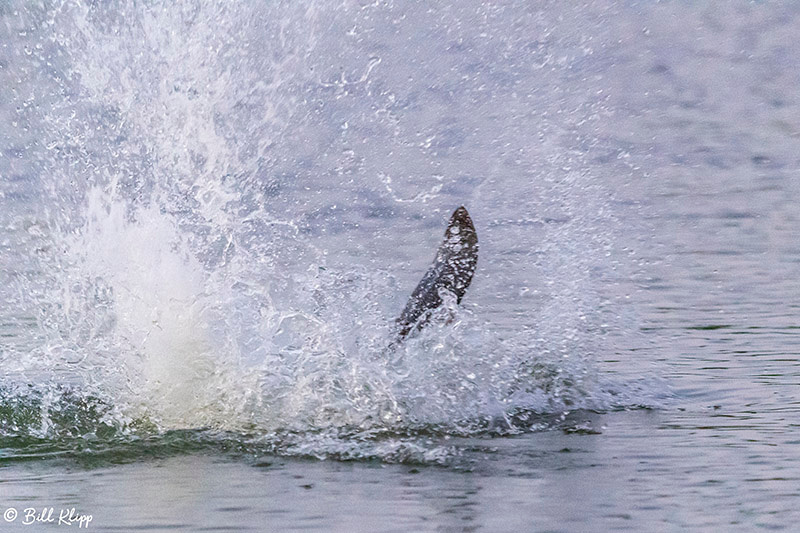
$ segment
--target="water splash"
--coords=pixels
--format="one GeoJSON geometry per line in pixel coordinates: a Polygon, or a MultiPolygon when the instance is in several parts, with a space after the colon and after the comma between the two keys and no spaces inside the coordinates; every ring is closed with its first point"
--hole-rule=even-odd
{"type": "MultiPolygon", "coordinates": [[[[6,383],[0,408],[6,422],[0,437],[136,439],[202,429],[274,452],[305,456],[441,462],[459,453],[442,440],[453,435],[495,434],[549,427],[567,411],[657,404],[658,392],[599,380],[596,363],[616,304],[597,293],[602,260],[615,239],[609,197],[577,155],[552,136],[513,152],[491,139],[466,133],[487,127],[459,119],[463,105],[480,106],[485,91],[515,101],[505,84],[514,72],[471,72],[471,49],[453,45],[450,54],[418,51],[439,72],[470,72],[474,79],[448,78],[451,89],[415,83],[406,95],[395,77],[415,73],[413,63],[390,66],[382,50],[398,46],[390,28],[414,14],[398,6],[335,6],[324,3],[276,3],[235,13],[226,2],[169,5],[120,2],[112,7],[65,1],[2,15],[24,30],[34,60],[18,59],[9,67],[14,74],[30,69],[38,112],[25,111],[29,129],[37,136],[30,201],[6,213],[12,248],[29,268],[24,274],[6,265],[14,280],[3,301],[18,306],[13,318],[15,340],[0,351],[6,383]],[[488,231],[482,262],[466,307],[441,310],[449,315],[387,354],[391,323],[410,289],[404,267],[433,252],[400,226],[419,217],[434,240],[441,236],[439,215],[466,197],[479,204],[479,231],[488,231]],[[531,198],[523,217],[499,217],[493,213],[517,210],[522,194],[531,198]],[[450,108],[458,89],[469,97],[450,108]],[[499,182],[502,175],[522,175],[517,182],[499,182]],[[430,110],[451,118],[437,123],[430,110]]],[[[492,49],[483,52],[502,70],[504,58],[492,49]]],[[[558,74],[542,73],[541,84],[558,86],[558,74]]],[[[444,22],[454,15],[445,11],[435,14],[444,22]]]]}

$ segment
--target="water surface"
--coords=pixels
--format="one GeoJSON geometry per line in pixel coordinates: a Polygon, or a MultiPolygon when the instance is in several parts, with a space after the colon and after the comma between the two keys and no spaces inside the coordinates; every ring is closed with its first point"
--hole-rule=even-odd
{"type": "MultiPolygon", "coordinates": [[[[202,4],[18,2],[0,8],[0,80],[7,96],[0,113],[0,508],[77,508],[99,530],[552,531],[662,531],[791,529],[798,518],[800,440],[798,436],[800,217],[797,9],[792,3],[706,4],[613,2],[407,5],[356,3],[202,4]],[[463,306],[387,356],[392,322],[432,258],[450,212],[462,203],[470,210],[482,245],[477,273],[463,306]]],[[[7,530],[52,530],[57,524],[22,525],[20,515],[7,530]]]]}

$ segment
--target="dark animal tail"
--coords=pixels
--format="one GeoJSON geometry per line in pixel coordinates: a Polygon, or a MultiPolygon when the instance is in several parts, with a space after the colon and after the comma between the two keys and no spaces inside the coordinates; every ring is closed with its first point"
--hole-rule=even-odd
{"type": "Polygon", "coordinates": [[[455,296],[456,300],[460,303],[471,281],[476,268],[478,256],[478,243],[477,234],[472,221],[466,209],[462,206],[455,210],[446,229],[444,239],[437,252],[435,260],[413,292],[397,322],[399,329],[395,343],[401,341],[414,329],[420,329],[426,324],[434,310],[442,304],[442,290],[455,296]]]}

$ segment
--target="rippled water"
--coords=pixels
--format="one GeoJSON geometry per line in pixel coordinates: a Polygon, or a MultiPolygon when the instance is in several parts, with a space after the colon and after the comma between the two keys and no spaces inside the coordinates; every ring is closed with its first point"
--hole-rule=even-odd
{"type": "Polygon", "coordinates": [[[8,527],[23,530],[23,508],[75,508],[101,530],[179,529],[433,531],[733,530],[790,529],[798,517],[798,425],[800,250],[798,215],[800,110],[797,99],[799,9],[789,2],[686,6],[682,3],[445,3],[434,6],[382,3],[203,4],[23,2],[0,6],[0,116],[0,507],[21,512],[8,527]],[[395,351],[387,350],[393,320],[431,260],[451,210],[463,204],[471,211],[482,247],[474,283],[453,320],[436,323],[395,351]]]}

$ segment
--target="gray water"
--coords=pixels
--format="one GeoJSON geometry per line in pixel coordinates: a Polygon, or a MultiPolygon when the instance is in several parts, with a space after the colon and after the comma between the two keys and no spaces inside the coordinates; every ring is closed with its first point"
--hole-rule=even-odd
{"type": "Polygon", "coordinates": [[[390,3],[132,3],[18,2],[0,6],[0,327],[0,510],[20,513],[3,530],[53,530],[58,523],[23,524],[25,508],[76,509],[97,530],[547,531],[792,530],[800,515],[798,412],[800,255],[798,204],[800,190],[799,7],[792,3],[513,2],[503,6],[467,1],[433,5],[390,3]],[[389,353],[392,321],[429,263],[453,208],[468,207],[480,238],[480,264],[463,306],[389,353]]]}

